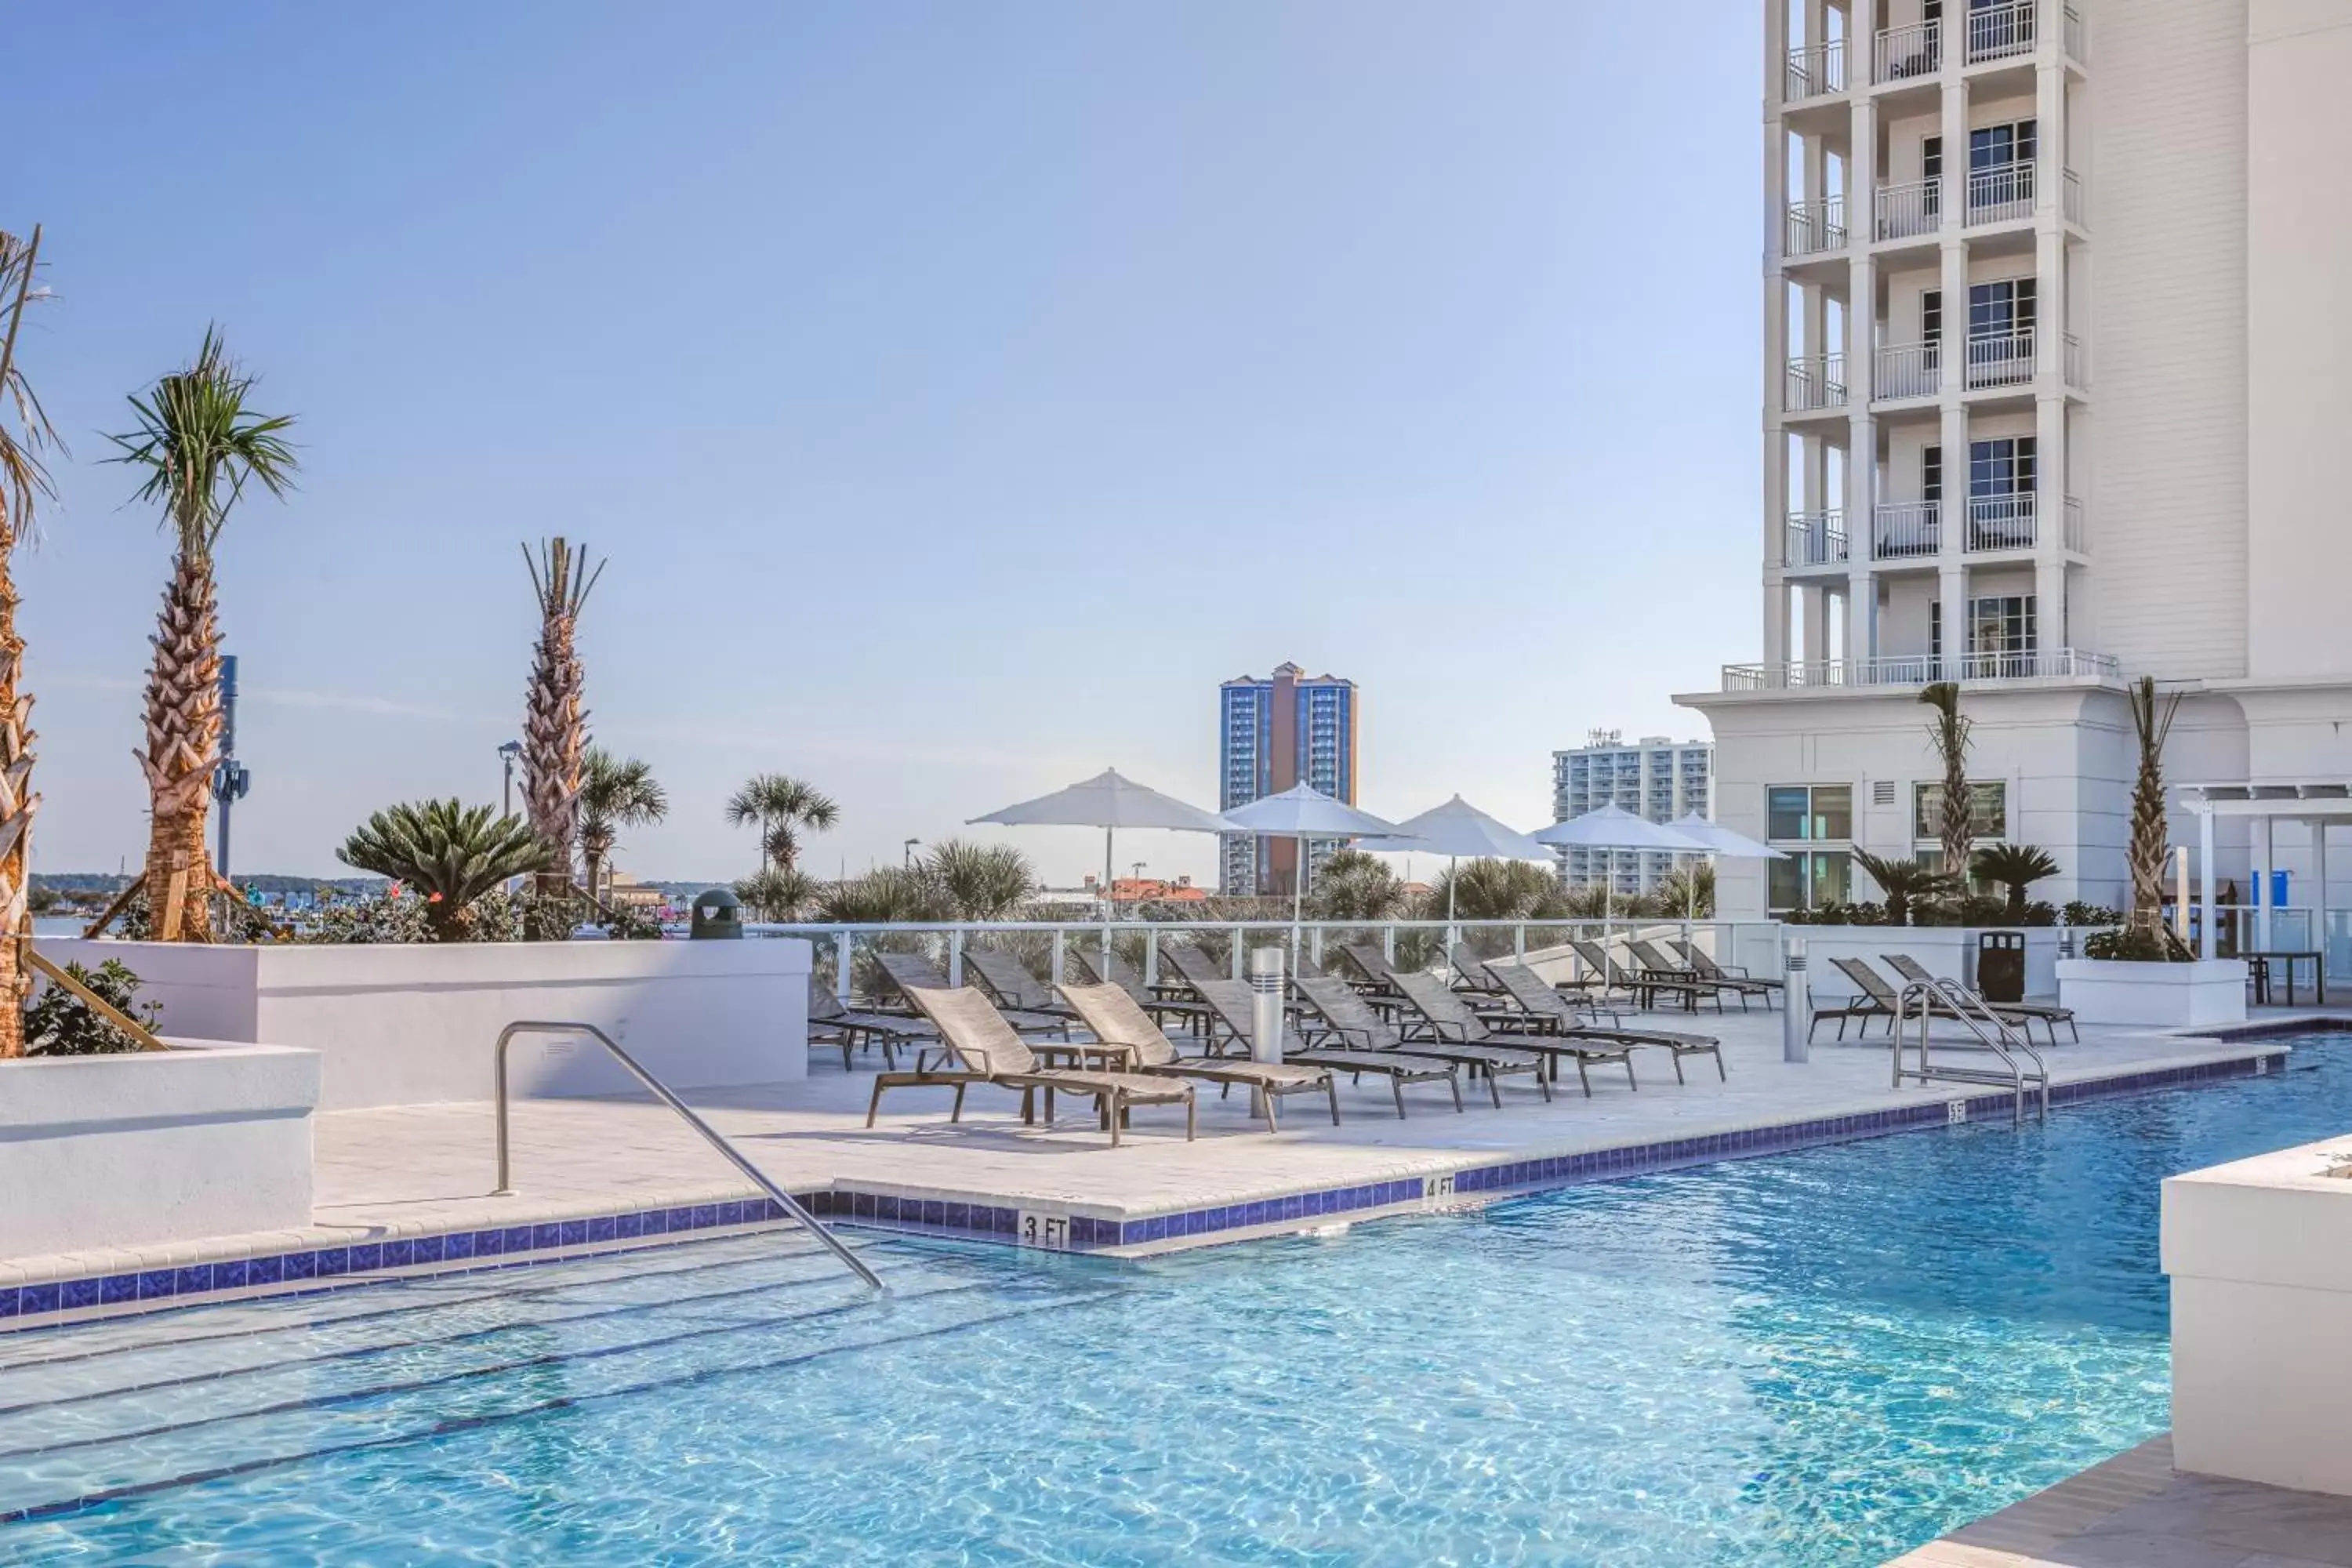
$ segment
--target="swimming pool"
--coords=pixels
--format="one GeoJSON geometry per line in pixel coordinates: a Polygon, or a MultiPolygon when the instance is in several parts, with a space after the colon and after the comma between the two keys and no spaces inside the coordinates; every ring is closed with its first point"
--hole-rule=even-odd
{"type": "Polygon", "coordinates": [[[2076,1106],[2041,1130],[1975,1125],[1706,1167],[1359,1229],[1125,1264],[906,1238],[863,1241],[897,1291],[885,1305],[863,1300],[806,1242],[756,1236],[496,1275],[449,1277],[0,1339],[0,1557],[12,1561],[680,1562],[1419,1563],[1523,1559],[1591,1564],[1873,1564],[2161,1431],[2168,1425],[2165,1293],[2156,1265],[2157,1184],[2163,1175],[2352,1128],[2352,1039],[2317,1037],[2278,1076],[2076,1106]]]}

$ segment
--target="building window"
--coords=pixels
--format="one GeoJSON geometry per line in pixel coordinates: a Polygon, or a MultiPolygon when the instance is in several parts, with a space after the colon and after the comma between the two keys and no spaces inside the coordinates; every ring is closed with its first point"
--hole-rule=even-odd
{"type": "MultiPolygon", "coordinates": [[[[2005,782],[1972,782],[1971,838],[1977,840],[1998,840],[2007,837],[2005,782]]],[[[1942,786],[1939,783],[1921,783],[1914,786],[1914,841],[1940,845],[1942,786]]]]}
{"type": "Polygon", "coordinates": [[[1780,844],[1808,847],[1788,852],[1787,858],[1768,863],[1768,905],[1773,914],[1816,908],[1850,900],[1853,805],[1852,785],[1774,785],[1768,790],[1768,837],[1780,844]],[[1834,843],[1838,847],[1813,847],[1834,843]]]}
{"type": "Polygon", "coordinates": [[[1979,171],[2032,163],[2036,153],[2038,138],[2036,120],[2029,118],[2011,122],[1978,128],[1970,132],[1970,170],[1979,171]]]}
{"type": "Polygon", "coordinates": [[[1922,341],[1930,343],[1940,342],[1942,335],[1942,290],[1938,289],[1922,292],[1920,310],[1922,341]]]}
{"type": "Polygon", "coordinates": [[[1785,859],[1769,862],[1768,885],[1769,913],[1778,916],[1799,910],[1812,910],[1832,903],[1851,902],[1852,890],[1852,858],[1850,850],[1818,850],[1790,854],[1785,859]]]}
{"type": "Polygon", "coordinates": [[[1969,600],[1969,653],[1989,656],[2030,654],[2035,650],[2037,609],[2035,595],[1976,597],[1969,600]]]}

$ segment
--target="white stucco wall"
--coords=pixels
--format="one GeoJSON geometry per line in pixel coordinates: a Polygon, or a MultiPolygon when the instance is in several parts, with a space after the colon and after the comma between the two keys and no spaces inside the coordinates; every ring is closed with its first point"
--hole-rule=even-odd
{"type": "Polygon", "coordinates": [[[34,1058],[0,1063],[0,1259],[305,1226],[312,1217],[311,1117],[320,1095],[320,1056],[313,1051],[169,1037],[173,1051],[76,1058],[34,1058]]]}
{"type": "MultiPolygon", "coordinates": [[[[42,939],[39,950],[58,962],[120,957],[142,977],[142,996],[163,1003],[163,1028],[219,1035],[232,1028],[274,1044],[310,1047],[323,1058],[322,1109],[340,1110],[394,1104],[484,1100],[491,1097],[493,1042],[505,1024],[527,1018],[592,1024],[604,1030],[672,1088],[685,1089],[800,1079],[806,1075],[806,986],[811,948],[800,940],[355,946],[210,947],[42,939]]],[[[559,1037],[519,1037],[510,1055],[513,1089],[523,1095],[584,1096],[625,1092],[634,1081],[591,1040],[559,1037]]]]}

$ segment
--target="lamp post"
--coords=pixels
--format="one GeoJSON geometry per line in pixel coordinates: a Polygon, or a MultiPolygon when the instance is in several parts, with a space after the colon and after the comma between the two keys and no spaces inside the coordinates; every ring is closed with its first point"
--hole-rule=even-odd
{"type": "Polygon", "coordinates": [[[918,837],[908,837],[902,842],[902,869],[910,869],[912,850],[922,842],[918,837]]]}
{"type": "Polygon", "coordinates": [[[515,764],[522,753],[522,746],[520,741],[509,741],[497,748],[502,762],[502,816],[512,816],[511,795],[515,764]]]}

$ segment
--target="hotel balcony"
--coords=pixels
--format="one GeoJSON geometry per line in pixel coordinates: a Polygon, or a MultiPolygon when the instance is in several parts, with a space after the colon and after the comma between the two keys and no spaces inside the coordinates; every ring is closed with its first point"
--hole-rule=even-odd
{"type": "Polygon", "coordinates": [[[1912,238],[1933,235],[1940,227],[1942,205],[1942,179],[1937,178],[1880,185],[1875,192],[1874,237],[1880,241],[1912,238]]]}
{"type": "Polygon", "coordinates": [[[1781,565],[1790,571],[1844,566],[1850,557],[1844,511],[1834,510],[1807,513],[1790,513],[1785,527],[1781,565]]]}
{"type": "Polygon", "coordinates": [[[1965,682],[2004,682],[2065,679],[2093,679],[2119,685],[2123,677],[2116,658],[2073,648],[1989,653],[1944,658],[1927,654],[1885,656],[1860,660],[1838,659],[1724,666],[1721,689],[1728,693],[1836,689],[1916,688],[1946,679],[1965,682]]]}
{"type": "Polygon", "coordinates": [[[1941,549],[1940,501],[1925,500],[1902,502],[1881,502],[1874,508],[1871,552],[1874,561],[1906,560],[1937,556],[1941,549]]]}
{"type": "Polygon", "coordinates": [[[1874,81],[1886,83],[1933,75],[1941,69],[1942,22],[1929,21],[1879,31],[1874,39],[1874,81]]]}
{"type": "Polygon", "coordinates": [[[2037,165],[2031,161],[2000,164],[1971,170],[1968,175],[1966,222],[1971,226],[2031,218],[2033,210],[2037,165]]]}
{"type": "Polygon", "coordinates": [[[1843,197],[1831,196],[1821,200],[1791,203],[1788,208],[1782,252],[1790,258],[1842,250],[1847,246],[1849,236],[1845,226],[1843,197]]]}
{"type": "Polygon", "coordinates": [[[1843,407],[1848,396],[1843,354],[1800,356],[1789,361],[1784,389],[1784,408],[1795,414],[1843,407]]]}
{"type": "Polygon", "coordinates": [[[1784,100],[1793,102],[1829,94],[1843,93],[1847,89],[1846,47],[1843,39],[1824,43],[1800,45],[1790,49],[1784,82],[1784,100]]]}
{"type": "Polygon", "coordinates": [[[1971,65],[2032,53],[2036,45],[2036,0],[2011,0],[2007,4],[1971,7],[1966,16],[1967,63],[1971,65]]]}
{"type": "Polygon", "coordinates": [[[2036,378],[2035,328],[2029,326],[2008,331],[1972,334],[1966,342],[1965,386],[1971,391],[2030,384],[2036,378]]]}
{"type": "Polygon", "coordinates": [[[1936,396],[1941,388],[1941,342],[1927,342],[1910,344],[1882,346],[1875,353],[1873,395],[1880,401],[1936,396]]]}
{"type": "MultiPolygon", "coordinates": [[[[1981,391],[2029,384],[2037,378],[2035,327],[1979,334],[1967,341],[1965,364],[1967,391],[1981,391]]],[[[1881,402],[1937,396],[1941,390],[1942,342],[1932,342],[1881,346],[1874,353],[1872,396],[1881,402]]],[[[2073,334],[2061,335],[2061,372],[2065,386],[2080,391],[2088,390],[2086,358],[2082,342],[2073,334]]]]}
{"type": "MultiPolygon", "coordinates": [[[[2040,499],[2033,491],[1971,495],[1965,502],[1965,531],[1959,544],[1964,553],[1976,554],[2034,550],[2042,540],[2040,499]]],[[[1873,510],[1871,556],[1874,561],[1912,561],[1932,558],[1941,553],[1943,501],[1921,500],[1878,503],[1873,510]]],[[[2084,548],[2083,508],[2078,499],[2068,497],[2062,500],[2060,543],[2069,552],[2081,553],[2084,548]]],[[[1790,519],[1791,539],[1799,520],[1790,519]]]]}

